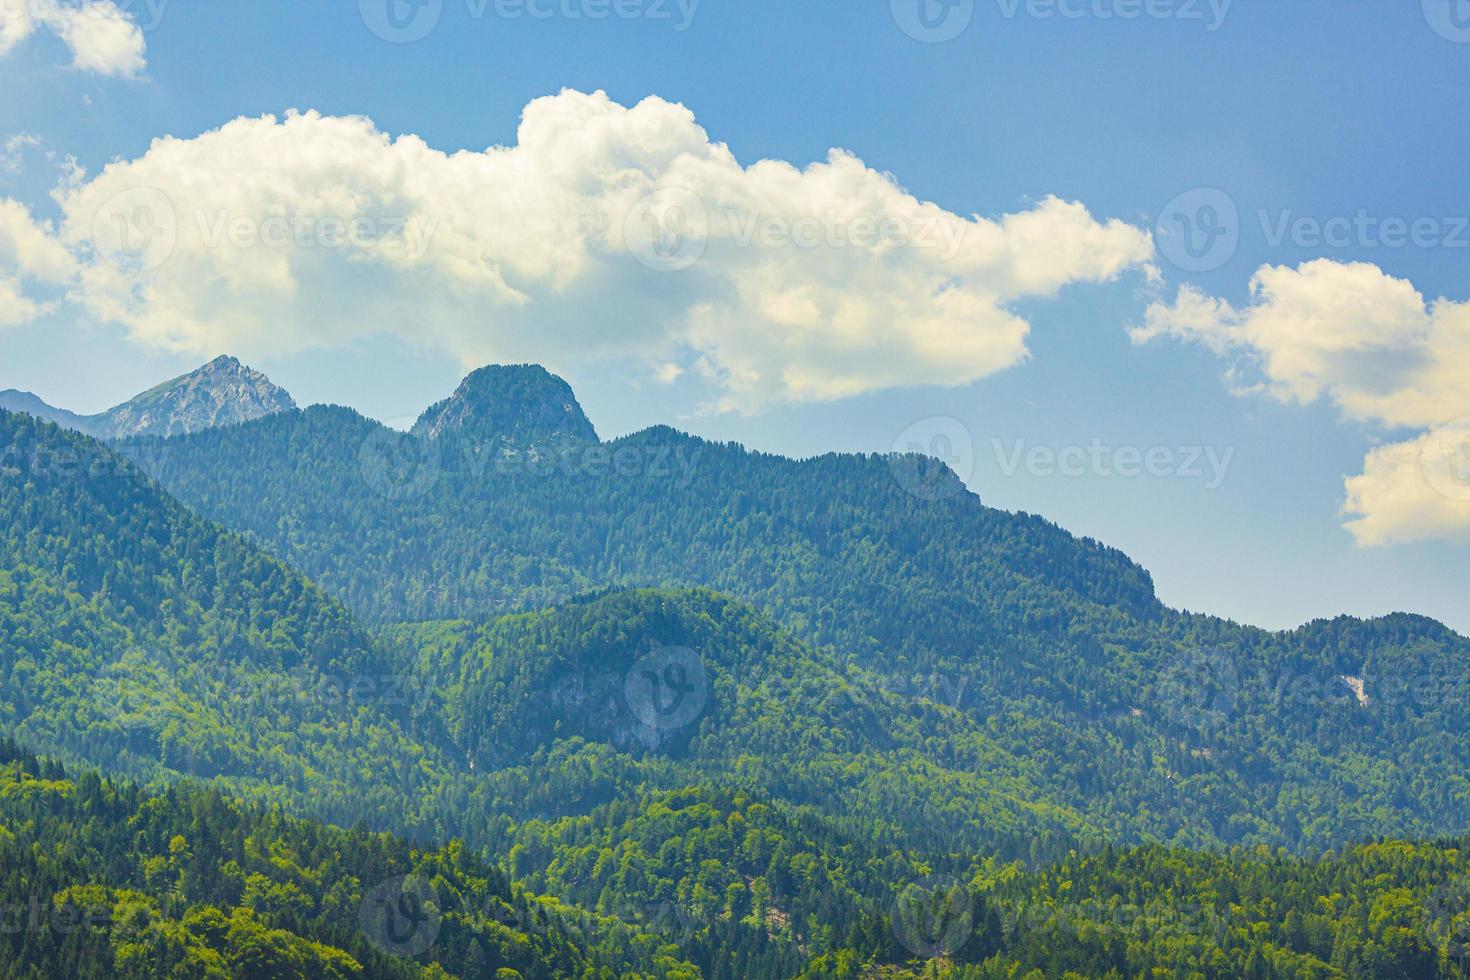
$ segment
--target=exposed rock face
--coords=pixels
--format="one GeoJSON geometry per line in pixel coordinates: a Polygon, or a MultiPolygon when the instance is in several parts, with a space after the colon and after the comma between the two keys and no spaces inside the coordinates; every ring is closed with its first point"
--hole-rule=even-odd
{"type": "Polygon", "coordinates": [[[598,442],[598,437],[567,382],[537,365],[491,365],[468,374],[451,397],[428,408],[411,429],[414,435],[430,438],[455,437],[510,449],[554,447],[561,445],[598,442]]]}
{"type": "Polygon", "coordinates": [[[278,412],[293,410],[297,405],[288,393],[274,384],[262,373],[246,366],[233,357],[222,356],[192,372],[156,387],[104,413],[111,438],[139,435],[177,435],[219,426],[238,424],[278,412]]]}
{"type": "Polygon", "coordinates": [[[27,413],[98,438],[120,438],[143,435],[179,435],[213,427],[237,424],[297,407],[291,396],[260,372],[246,366],[233,357],[221,356],[192,372],[155,387],[99,415],[83,416],[50,406],[33,394],[13,390],[0,393],[0,408],[27,413]]]}

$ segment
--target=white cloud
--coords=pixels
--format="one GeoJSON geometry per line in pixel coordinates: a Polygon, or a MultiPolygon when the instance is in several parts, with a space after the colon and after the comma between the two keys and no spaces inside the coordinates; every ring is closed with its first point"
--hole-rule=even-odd
{"type": "Polygon", "coordinates": [[[1147,312],[1144,326],[1132,332],[1137,343],[1168,335],[1203,343],[1219,354],[1241,354],[1260,387],[1279,400],[1308,403],[1327,396],[1351,419],[1417,427],[1437,424],[1470,410],[1470,304],[1442,300],[1429,306],[1410,282],[1388,276],[1373,264],[1345,264],[1323,259],[1294,268],[1266,266],[1251,281],[1252,304],[1240,311],[1189,286],[1181,289],[1174,305],[1155,304],[1147,312]]]}
{"type": "Polygon", "coordinates": [[[76,267],[72,256],[58,240],[51,226],[36,221],[25,206],[13,200],[0,198],[0,271],[11,271],[16,274],[51,284],[65,284],[75,275],[76,267]]]}
{"type": "Polygon", "coordinates": [[[72,67],[89,72],[131,78],[140,74],[146,67],[144,36],[141,29],[111,0],[0,0],[0,57],[40,30],[55,34],[68,48],[72,56],[72,67]]]}
{"type": "Polygon", "coordinates": [[[1343,512],[1352,517],[1345,525],[1361,546],[1374,546],[1426,540],[1443,540],[1470,545],[1470,419],[1461,419],[1408,441],[1375,448],[1367,456],[1362,474],[1346,479],[1347,497],[1343,512]]]}
{"type": "Polygon", "coordinates": [[[124,323],[139,341],[203,354],[225,348],[245,356],[343,344],[377,333],[395,333],[452,351],[468,365],[497,360],[545,360],[557,366],[610,355],[634,358],[655,378],[694,369],[714,388],[713,407],[748,411],[774,400],[833,399],[895,385],[967,383],[1024,359],[1028,326],[1009,306],[1024,297],[1046,297],[1072,282],[1107,282],[1132,269],[1151,271],[1152,242],[1147,232],[1118,221],[1098,222],[1080,205],[1051,199],[997,220],[956,215],[910,195],[891,178],[841,150],[804,169],[771,159],[744,167],[681,106],[652,97],[629,109],[597,94],[567,91],[527,105],[515,146],[444,154],[413,134],[391,139],[366,119],[303,113],[239,119],[192,139],[157,139],[141,158],[113,163],[95,177],[58,191],[68,246],[109,256],[131,244],[123,269],[90,261],[78,293],[95,315],[124,323]],[[651,231],[680,228],[694,233],[651,241],[651,231]]]}
{"type": "Polygon", "coordinates": [[[1315,260],[1295,268],[1263,266],[1251,281],[1251,303],[1242,309],[1184,286],[1173,304],[1156,304],[1147,311],[1144,325],[1131,332],[1136,343],[1169,336],[1204,344],[1219,354],[1241,359],[1229,374],[1238,393],[1260,392],[1285,402],[1309,403],[1328,398],[1346,419],[1401,429],[1431,430],[1412,440],[1375,448],[1366,459],[1363,474],[1347,480],[1347,526],[1362,546],[1439,537],[1460,541],[1470,523],[1470,494],[1458,494],[1450,460],[1459,449],[1445,449],[1470,414],[1470,303],[1441,299],[1429,304],[1410,282],[1389,276],[1372,264],[1315,260]]]}
{"type": "Polygon", "coordinates": [[[13,175],[20,172],[22,158],[27,151],[41,146],[41,141],[38,136],[28,133],[17,133],[8,137],[0,147],[0,175],[13,175]]]}
{"type": "Polygon", "coordinates": [[[72,255],[62,246],[49,226],[36,222],[24,206],[12,200],[0,198],[0,328],[22,325],[54,310],[55,300],[43,300],[32,294],[34,287],[65,287],[74,279],[76,268],[72,255]]]}
{"type": "Polygon", "coordinates": [[[21,283],[14,277],[0,273],[0,328],[18,326],[29,322],[40,317],[51,309],[50,304],[43,303],[27,295],[21,283]]]}

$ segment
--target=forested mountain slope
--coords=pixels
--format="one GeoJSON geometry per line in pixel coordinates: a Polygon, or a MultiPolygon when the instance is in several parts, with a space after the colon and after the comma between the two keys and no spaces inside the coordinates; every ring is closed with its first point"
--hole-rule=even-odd
{"type": "Polygon", "coordinates": [[[535,609],[591,589],[627,586],[708,587],[750,602],[841,669],[852,668],[901,701],[953,708],[978,746],[944,755],[943,768],[1021,782],[989,800],[1024,799],[1068,815],[1043,824],[1121,838],[1324,847],[1373,833],[1419,834],[1457,831],[1470,819],[1469,746],[1450,735],[1470,724],[1465,685],[1470,643],[1432,621],[1410,616],[1316,624],[1282,635],[1167,609],[1156,600],[1148,573],[1119,553],[1032,517],[987,508],[941,465],[919,457],[827,456],[797,462],[656,428],[607,443],[596,443],[588,425],[546,429],[581,414],[560,380],[524,367],[480,371],[428,417],[456,419],[453,433],[403,435],[344,409],[316,407],[179,439],[129,441],[120,447],[193,507],[263,542],[370,620],[380,623],[448,614],[481,623],[506,610],[535,609]],[[553,432],[541,445],[503,434],[553,432]]]}
{"type": "Polygon", "coordinates": [[[1470,950],[1470,860],[1464,839],[1421,844],[1383,840],[1304,860],[1261,848],[1202,853],[1162,848],[1108,849],[1032,871],[982,858],[955,874],[931,874],[909,855],[866,851],[799,814],[740,795],[693,789],[631,801],[588,818],[528,823],[516,829],[511,863],[545,886],[581,895],[581,909],[534,894],[456,842],[434,847],[293,818],[187,785],[157,794],[43,761],[0,739],[0,974],[22,980],[49,978],[255,977],[263,980],[599,978],[909,977],[954,978],[1193,976],[1217,978],[1465,978],[1470,950]],[[810,938],[804,953],[768,944],[765,931],[795,928],[810,938]],[[896,883],[891,902],[868,902],[861,893],[874,882],[896,883]],[[650,921],[647,931],[626,924],[637,917],[650,921]],[[723,867],[736,869],[722,889],[723,867]]]}
{"type": "Polygon", "coordinates": [[[342,980],[346,978],[516,978],[696,976],[670,942],[608,917],[592,916],[525,892],[457,842],[419,847],[386,834],[344,830],[234,801],[215,792],[184,786],[157,795],[83,771],[78,777],[0,740],[0,975],[16,980],[177,977],[342,980]]]}
{"type": "Polygon", "coordinates": [[[310,799],[322,814],[386,825],[413,826],[421,810],[403,802],[440,787],[460,764],[444,753],[434,720],[415,714],[415,702],[398,689],[400,673],[341,605],[292,570],[242,538],[188,512],[128,463],[94,441],[24,415],[0,412],[0,665],[0,724],[38,748],[143,776],[171,773],[230,780],[238,787],[279,798],[310,799]]]}

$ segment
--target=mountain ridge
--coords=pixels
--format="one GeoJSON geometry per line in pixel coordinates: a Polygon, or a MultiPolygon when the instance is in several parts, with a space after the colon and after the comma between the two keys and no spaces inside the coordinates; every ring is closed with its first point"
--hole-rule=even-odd
{"type": "Polygon", "coordinates": [[[124,402],[95,415],[84,415],[53,406],[32,393],[11,388],[0,393],[0,409],[22,412],[98,439],[116,439],[137,436],[164,436],[188,434],[212,427],[234,425],[298,407],[287,391],[273,384],[265,374],[247,366],[231,355],[220,355],[198,368],[149,388],[124,402]]]}

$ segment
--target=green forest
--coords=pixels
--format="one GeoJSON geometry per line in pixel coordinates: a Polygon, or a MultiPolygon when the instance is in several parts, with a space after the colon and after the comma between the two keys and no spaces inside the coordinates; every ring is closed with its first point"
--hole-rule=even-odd
{"type": "Polygon", "coordinates": [[[796,462],[658,428],[602,443],[561,380],[526,367],[480,371],[404,434],[343,409],[317,406],[186,436],[105,444],[21,414],[0,412],[0,814],[0,975],[23,977],[1022,977],[1462,977],[1470,954],[1470,779],[1467,639],[1421,616],[1324,620],[1278,634],[1163,605],[1147,572],[1120,553],[1032,516],[990,509],[927,458],[830,455],[796,462]]]}

